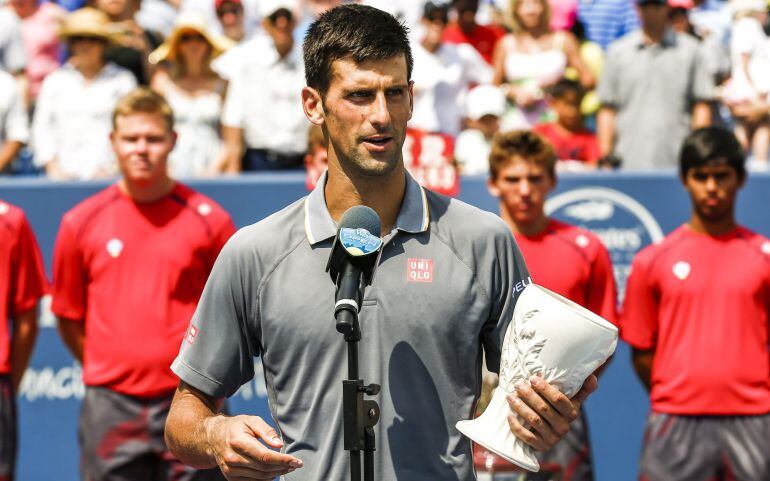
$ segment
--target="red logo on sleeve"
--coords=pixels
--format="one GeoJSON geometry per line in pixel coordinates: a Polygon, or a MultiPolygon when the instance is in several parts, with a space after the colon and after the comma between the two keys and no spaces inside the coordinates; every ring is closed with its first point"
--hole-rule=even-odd
{"type": "Polygon", "coordinates": [[[188,343],[192,345],[194,342],[198,332],[198,330],[194,325],[190,324],[187,331],[185,335],[185,338],[188,343]]]}
{"type": "Polygon", "coordinates": [[[409,258],[407,261],[407,282],[433,282],[433,263],[432,259],[419,259],[409,258]]]}

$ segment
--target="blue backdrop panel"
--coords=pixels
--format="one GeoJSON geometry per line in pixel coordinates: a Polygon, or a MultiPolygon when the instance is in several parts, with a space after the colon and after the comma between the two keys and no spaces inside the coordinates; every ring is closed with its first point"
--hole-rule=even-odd
{"type": "MultiPolygon", "coordinates": [[[[681,224],[689,215],[689,200],[673,173],[649,174],[597,174],[563,177],[549,201],[548,210],[556,217],[591,229],[601,236],[610,249],[621,288],[631,259],[638,250],[681,224]]],[[[32,362],[20,392],[20,447],[18,473],[19,481],[76,480],[78,476],[77,417],[83,392],[79,366],[74,363],[59,339],[50,314],[44,312],[41,317],[42,329],[32,362]]],[[[629,349],[621,343],[613,361],[601,379],[601,388],[587,404],[598,481],[634,480],[644,421],[648,408],[647,398],[632,372],[629,349]]],[[[255,222],[304,195],[304,176],[296,174],[277,174],[191,182],[191,186],[210,196],[228,210],[239,227],[255,222]]],[[[62,214],[84,198],[104,187],[105,183],[50,183],[43,180],[0,181],[0,198],[22,207],[26,212],[35,231],[49,269],[55,237],[62,214]]],[[[756,175],[749,180],[739,200],[738,217],[744,225],[770,236],[770,215],[767,211],[770,199],[770,176],[756,175]]],[[[230,401],[231,410],[269,417],[264,381],[259,377],[245,386],[230,401]]],[[[498,202],[488,194],[484,178],[464,178],[460,196],[462,200],[494,212],[498,202]]],[[[258,358],[255,372],[262,373],[258,358]]]]}

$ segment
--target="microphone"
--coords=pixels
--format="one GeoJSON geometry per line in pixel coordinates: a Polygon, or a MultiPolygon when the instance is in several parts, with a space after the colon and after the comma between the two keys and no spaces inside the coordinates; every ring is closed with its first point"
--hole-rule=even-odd
{"type": "Polygon", "coordinates": [[[342,216],[326,269],[336,286],[335,309],[336,329],[343,334],[361,338],[358,326],[358,317],[365,287],[371,284],[377,264],[378,264],[383,243],[380,237],[381,221],[374,209],[360,205],[349,208],[342,216]]]}

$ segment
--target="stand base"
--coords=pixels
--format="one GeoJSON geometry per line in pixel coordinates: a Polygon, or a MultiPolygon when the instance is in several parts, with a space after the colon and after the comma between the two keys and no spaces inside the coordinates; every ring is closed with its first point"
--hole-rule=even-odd
{"type": "Polygon", "coordinates": [[[533,472],[539,472],[540,466],[533,449],[517,438],[510,430],[507,418],[511,411],[506,399],[507,393],[499,387],[497,387],[487,408],[481,416],[475,419],[456,422],[456,428],[467,437],[504,459],[516,465],[533,472]]]}

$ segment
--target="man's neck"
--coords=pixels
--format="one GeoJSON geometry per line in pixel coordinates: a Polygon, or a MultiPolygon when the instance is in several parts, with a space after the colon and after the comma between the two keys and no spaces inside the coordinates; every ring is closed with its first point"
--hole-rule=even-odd
{"type": "Polygon", "coordinates": [[[76,62],[73,66],[77,67],[76,68],[84,78],[90,81],[97,77],[104,67],[106,65],[102,62],[92,63],[94,64],[83,62],[76,62]]]}
{"type": "Polygon", "coordinates": [[[705,219],[697,213],[693,213],[688,225],[692,231],[713,236],[718,236],[726,234],[737,228],[737,224],[733,213],[722,219],[712,221],[712,220],[705,219]]]}
{"type": "Polygon", "coordinates": [[[664,39],[667,28],[664,26],[659,28],[645,27],[642,28],[642,33],[644,42],[648,44],[662,44],[664,39]]]}
{"type": "Polygon", "coordinates": [[[288,42],[287,44],[283,45],[281,45],[275,44],[276,52],[277,52],[280,59],[284,59],[292,51],[293,47],[293,42],[288,42]]]}
{"type": "Polygon", "coordinates": [[[176,184],[174,180],[166,176],[164,179],[149,183],[139,183],[129,181],[122,177],[117,184],[121,191],[138,203],[148,203],[157,201],[169,194],[174,188],[176,184]]]}
{"type": "Polygon", "coordinates": [[[527,223],[517,223],[510,214],[508,210],[501,201],[500,208],[501,218],[505,221],[514,234],[520,234],[530,238],[538,235],[545,231],[549,223],[550,220],[543,212],[538,218],[531,222],[527,223]]]}
{"type": "Polygon", "coordinates": [[[356,205],[365,205],[376,211],[381,221],[381,236],[389,233],[396,223],[406,189],[406,175],[402,163],[386,176],[368,177],[357,176],[342,169],[338,163],[330,161],[327,176],[327,181],[325,187],[325,195],[327,208],[334,221],[338,222],[346,210],[356,205]]]}
{"type": "Polygon", "coordinates": [[[424,38],[421,43],[421,44],[425,50],[432,54],[434,54],[439,50],[441,46],[441,42],[434,42],[428,41],[424,38]]]}

